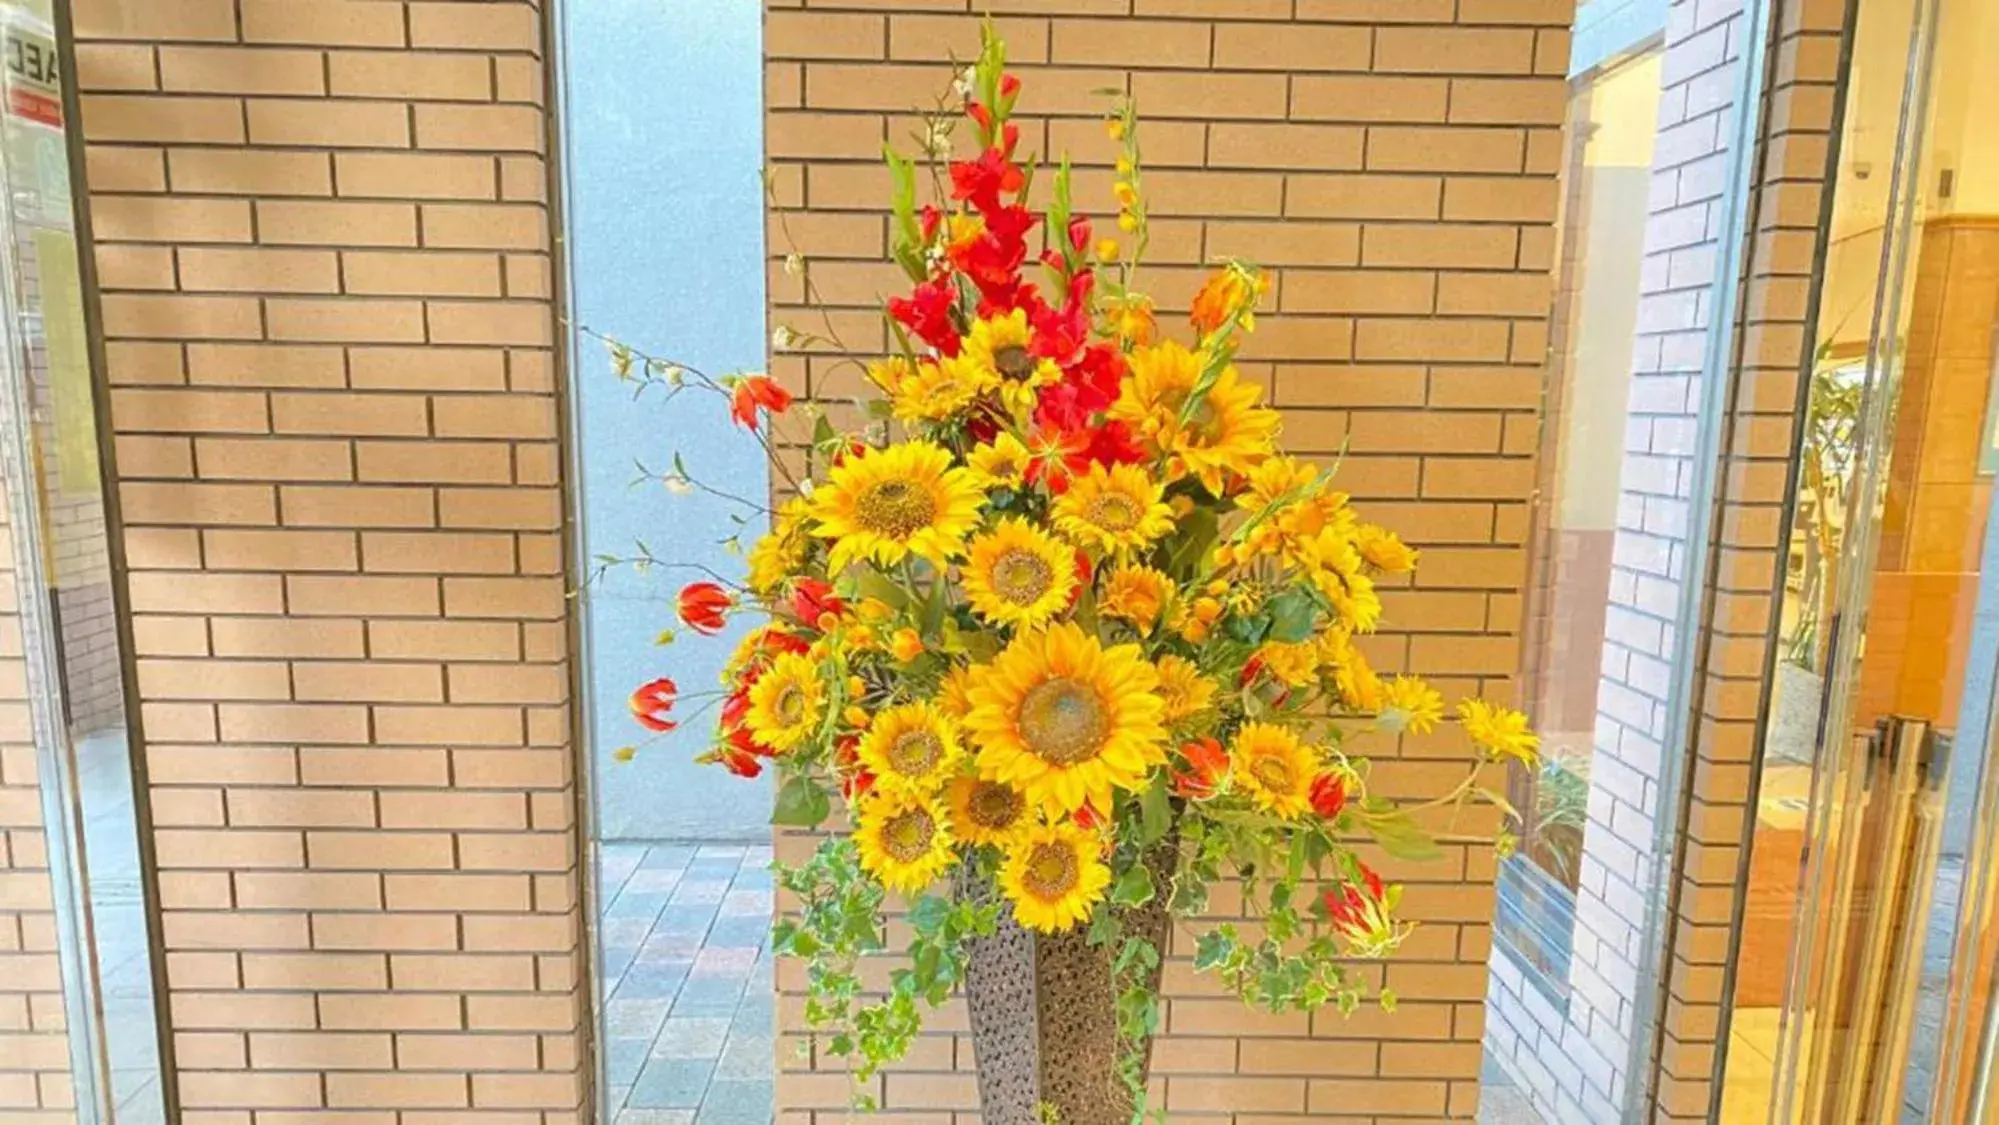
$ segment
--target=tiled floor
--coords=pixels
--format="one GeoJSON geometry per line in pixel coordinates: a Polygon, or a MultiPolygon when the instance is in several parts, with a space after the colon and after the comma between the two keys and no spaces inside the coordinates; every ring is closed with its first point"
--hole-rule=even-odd
{"type": "Polygon", "coordinates": [[[605,1060],[613,1125],[769,1125],[773,1100],[773,987],[767,936],[772,903],[769,846],[662,843],[605,844],[601,857],[605,1060]]]}

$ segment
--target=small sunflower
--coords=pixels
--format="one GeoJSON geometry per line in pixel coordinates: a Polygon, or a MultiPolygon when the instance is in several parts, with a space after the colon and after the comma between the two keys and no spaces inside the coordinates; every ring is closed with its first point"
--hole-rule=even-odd
{"type": "Polygon", "coordinates": [[[872,789],[858,804],[854,837],[861,867],[886,888],[908,896],[931,885],[957,859],[944,808],[936,796],[904,791],[872,789]]]}
{"type": "Polygon", "coordinates": [[[998,877],[1003,892],[1014,904],[1015,917],[1023,927],[1045,933],[1069,930],[1086,921],[1097,903],[1102,900],[1112,877],[1108,866],[1102,861],[1098,839],[1074,823],[1035,826],[1008,847],[998,877]]]}
{"type": "Polygon", "coordinates": [[[1419,677],[1398,675],[1382,685],[1380,725],[1387,729],[1408,731],[1419,735],[1426,734],[1435,729],[1443,715],[1442,696],[1419,677]]]}
{"type": "Polygon", "coordinates": [[[1031,819],[1026,797],[1006,783],[967,776],[953,780],[947,791],[953,834],[959,840],[972,845],[1007,844],[1029,826],[1031,819]]]}
{"type": "Polygon", "coordinates": [[[1357,527],[1355,541],[1358,552],[1367,563],[1386,573],[1400,573],[1413,570],[1418,560],[1418,552],[1404,543],[1395,532],[1370,524],[1364,524],[1357,527]]]}
{"type": "Polygon", "coordinates": [[[1320,645],[1309,640],[1295,643],[1267,641],[1256,650],[1253,657],[1267,673],[1284,684],[1294,687],[1309,686],[1317,681],[1321,657],[1320,645]]]}
{"type": "Polygon", "coordinates": [[[1206,350],[1190,350],[1170,339],[1155,346],[1135,349],[1130,357],[1131,376],[1124,384],[1110,416],[1127,422],[1190,473],[1200,479],[1211,494],[1222,495],[1225,474],[1247,475],[1270,452],[1279,421],[1278,413],[1258,405],[1262,389],[1242,379],[1234,365],[1224,365],[1189,413],[1188,402],[1214,357],[1206,350]]]}
{"type": "Polygon", "coordinates": [[[796,747],[817,731],[825,718],[826,690],[817,664],[806,656],[795,652],[786,652],[777,656],[749,690],[749,708],[743,721],[758,742],[780,753],[796,747]]]}
{"type": "Polygon", "coordinates": [[[1042,624],[1067,608],[1078,584],[1074,551],[1043,530],[1020,518],[1003,519],[993,530],[970,541],[962,574],[965,597],[973,609],[984,619],[995,624],[1028,627],[1042,624]]]}
{"type": "Polygon", "coordinates": [[[966,459],[969,467],[984,476],[986,487],[1017,488],[1024,480],[1031,458],[1030,452],[1022,442],[1010,433],[1001,432],[989,443],[979,444],[971,450],[966,459]]]}
{"type": "Polygon", "coordinates": [[[1384,685],[1359,648],[1353,644],[1350,632],[1344,626],[1328,629],[1318,640],[1325,674],[1331,679],[1340,701],[1350,710],[1372,713],[1382,710],[1384,685]]]}
{"type": "Polygon", "coordinates": [[[746,558],[747,575],[746,584],[755,593],[768,594],[803,568],[810,550],[810,539],[802,533],[802,525],[809,513],[809,502],[802,497],[792,497],[779,507],[774,516],[771,530],[753,545],[746,558]]]}
{"type": "Polygon", "coordinates": [[[1160,681],[1159,692],[1165,708],[1163,718],[1168,722],[1176,722],[1194,716],[1207,708],[1217,689],[1214,679],[1202,675],[1193,661],[1169,653],[1155,661],[1160,681]]]}
{"type": "Polygon", "coordinates": [[[1495,759],[1510,758],[1530,766],[1537,760],[1539,739],[1530,729],[1526,716],[1521,712],[1475,699],[1465,699],[1458,704],[1457,713],[1466,733],[1475,744],[1495,759]]]}
{"type": "Polygon", "coordinates": [[[1010,409],[1020,412],[1033,406],[1035,389],[1061,380],[1061,370],[1052,360],[1036,356],[1031,352],[1032,334],[1025,309],[1015,309],[1001,316],[983,318],[973,324],[969,333],[962,340],[959,359],[981,378],[986,378],[1001,389],[1002,398],[1010,409]]]}
{"type": "Polygon", "coordinates": [[[1284,818],[1297,817],[1310,808],[1311,789],[1318,772],[1316,756],[1290,729],[1267,723],[1249,722],[1240,729],[1230,745],[1233,777],[1260,809],[1284,818]]]}
{"type": "Polygon", "coordinates": [[[1137,465],[1123,464],[1108,468],[1093,462],[1088,473],[1073,479],[1068,490],[1054,503],[1053,517],[1056,528],[1080,546],[1093,547],[1109,555],[1120,555],[1144,547],[1169,532],[1173,525],[1172,509],[1162,499],[1164,489],[1137,465]]]}
{"type": "Polygon", "coordinates": [[[874,715],[857,749],[859,760],[884,788],[900,788],[936,793],[954,773],[962,754],[954,723],[929,703],[920,701],[887,708],[874,715]]]}
{"type": "Polygon", "coordinates": [[[961,724],[970,710],[969,691],[974,675],[974,668],[969,665],[953,665],[945,674],[940,682],[934,702],[940,713],[961,724]]]}
{"type": "Polygon", "coordinates": [[[1106,576],[1104,589],[1098,600],[1100,612],[1106,616],[1127,621],[1143,632],[1148,632],[1158,621],[1174,589],[1172,581],[1166,574],[1154,568],[1138,565],[1123,565],[1113,570],[1106,576]]]}
{"type": "Polygon", "coordinates": [[[980,776],[1007,782],[1022,790],[1033,804],[1058,814],[1072,812],[1087,802],[1100,808],[1109,808],[1114,789],[1140,789],[1150,771],[1164,760],[1165,732],[1158,674],[1134,644],[1106,648],[1071,622],[1018,636],[975,677],[969,696],[972,708],[963,723],[977,749],[980,776]]]}
{"type": "Polygon", "coordinates": [[[824,483],[812,494],[813,534],[833,541],[828,569],[836,573],[855,561],[868,560],[889,566],[912,554],[941,565],[960,552],[965,538],[975,526],[982,493],[972,472],[952,466],[951,452],[931,442],[908,442],[852,455],[830,470],[824,483]]]}
{"type": "Polygon", "coordinates": [[[913,364],[905,358],[896,357],[870,366],[869,375],[889,396],[894,417],[903,422],[938,422],[947,420],[965,411],[994,384],[983,372],[959,358],[948,358],[940,361],[922,360],[913,364]]]}

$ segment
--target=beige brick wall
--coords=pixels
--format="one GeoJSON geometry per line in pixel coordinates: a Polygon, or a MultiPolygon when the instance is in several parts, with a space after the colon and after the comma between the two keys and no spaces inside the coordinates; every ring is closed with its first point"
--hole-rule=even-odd
{"type": "MultiPolygon", "coordinates": [[[[1285,440],[1295,450],[1329,459],[1345,448],[1341,481],[1369,511],[1425,548],[1414,588],[1392,592],[1376,663],[1425,673],[1447,690],[1512,694],[1556,204],[1570,0],[811,0],[767,0],[767,146],[777,207],[808,261],[804,279],[770,271],[775,320],[817,330],[820,320],[800,304],[809,281],[847,344],[862,354],[886,347],[876,302],[899,283],[885,259],[887,180],[877,153],[884,139],[910,146],[911,107],[930,104],[951,78],[945,60],[975,51],[978,11],[992,11],[1025,80],[1022,151],[1070,153],[1077,163],[1078,199],[1101,217],[1108,206],[1111,150],[1098,123],[1106,84],[1134,92],[1143,120],[1154,250],[1142,284],[1170,311],[1183,310],[1209,260],[1236,254],[1270,267],[1274,288],[1241,364],[1285,411],[1285,440]]],[[[1454,843],[1437,865],[1389,865],[1422,929],[1383,974],[1404,1000],[1398,1016],[1262,1016],[1193,976],[1183,948],[1166,970],[1168,1036],[1157,1054],[1160,1093],[1177,1120],[1258,1122],[1468,1119],[1475,1111],[1492,898],[1490,854],[1454,843]]],[[[877,1090],[896,1121],[942,1121],[977,1108],[962,1012],[952,1011],[877,1090]]],[[[800,975],[781,965],[779,1111],[786,1122],[841,1120],[847,1080],[796,1056],[800,975]]],[[[1418,797],[1449,787],[1464,767],[1463,746],[1442,740],[1375,747],[1378,780],[1392,793],[1418,797]]],[[[795,389],[827,400],[857,393],[852,371],[826,352],[776,356],[773,369],[795,389]]],[[[1492,822],[1465,820],[1460,831],[1489,830],[1492,822]]],[[[772,256],[786,251],[774,221],[772,256]]]]}
{"type": "Polygon", "coordinates": [[[278,1125],[331,1109],[352,1123],[574,1122],[584,1101],[581,882],[571,753],[541,7],[528,0],[76,0],[78,72],[138,662],[179,1090],[188,1125],[278,1125]]]}
{"type": "Polygon", "coordinates": [[[15,580],[9,509],[0,485],[0,1121],[25,1125],[59,1125],[76,1120],[60,970],[56,951],[55,902],[49,866],[15,580]]]}

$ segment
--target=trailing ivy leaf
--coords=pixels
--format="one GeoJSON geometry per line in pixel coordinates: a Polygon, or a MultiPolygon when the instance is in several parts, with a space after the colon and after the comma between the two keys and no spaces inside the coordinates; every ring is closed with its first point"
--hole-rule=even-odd
{"type": "Polygon", "coordinates": [[[1234,936],[1230,927],[1224,926],[1203,934],[1198,939],[1193,966],[1196,971],[1208,971],[1223,965],[1230,957],[1235,948],[1234,936]]]}
{"type": "Polygon", "coordinates": [[[816,782],[803,775],[795,775],[784,783],[778,792],[772,818],[772,824],[790,827],[813,828],[822,823],[830,813],[831,803],[827,791],[816,782]]]}
{"type": "Polygon", "coordinates": [[[1142,862],[1136,862],[1120,876],[1111,892],[1111,901],[1118,905],[1135,908],[1150,902],[1154,896],[1155,890],[1150,871],[1142,862]]]}

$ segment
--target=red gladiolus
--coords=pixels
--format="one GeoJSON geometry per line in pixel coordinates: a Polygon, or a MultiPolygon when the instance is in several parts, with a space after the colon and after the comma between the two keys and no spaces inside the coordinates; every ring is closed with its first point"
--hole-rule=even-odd
{"type": "Polygon", "coordinates": [[[1003,98],[1010,98],[1017,95],[1021,87],[1021,81],[1019,77],[1013,74],[1002,74],[999,86],[999,92],[1003,98]]]}
{"type": "Polygon", "coordinates": [[[1328,772],[1320,775],[1315,779],[1310,792],[1310,801],[1315,812],[1325,820],[1337,819],[1344,807],[1347,799],[1346,785],[1343,775],[1337,772],[1328,772]]]}
{"type": "Polygon", "coordinates": [[[653,732],[665,732],[675,729],[678,723],[667,718],[676,701],[678,689],[674,679],[661,677],[642,685],[630,695],[629,706],[632,714],[640,725],[653,732]]]}
{"type": "Polygon", "coordinates": [[[1087,555],[1079,550],[1074,553],[1074,570],[1077,579],[1075,589],[1071,592],[1068,607],[1072,609],[1080,599],[1083,591],[1090,588],[1094,579],[1094,567],[1087,555]]]}
{"type": "Polygon", "coordinates": [[[1181,797],[1193,800],[1202,800],[1212,797],[1229,767],[1229,756],[1215,738],[1205,738],[1182,745],[1180,753],[1188,762],[1185,770],[1176,769],[1172,773],[1174,792],[1181,797]]]}
{"type": "Polygon", "coordinates": [[[732,742],[720,748],[717,759],[730,773],[743,778],[754,778],[760,775],[763,769],[762,762],[757,755],[732,742]]]}
{"type": "Polygon", "coordinates": [[[820,627],[822,621],[827,614],[837,616],[845,611],[846,603],[832,594],[832,585],[822,580],[811,578],[804,578],[797,581],[794,587],[792,599],[792,610],[807,626],[820,627]]]}
{"type": "Polygon", "coordinates": [[[1024,171],[1010,160],[1010,147],[996,146],[988,149],[975,161],[959,161],[951,163],[952,198],[968,202],[982,213],[997,211],[1001,206],[1001,194],[1017,194],[1025,184],[1024,171]]]}
{"type": "Polygon", "coordinates": [[[887,303],[889,314],[910,332],[946,356],[955,356],[959,348],[960,335],[952,317],[957,297],[956,287],[947,279],[934,279],[916,286],[908,298],[890,298],[887,303]]]}
{"type": "Polygon", "coordinates": [[[762,408],[772,416],[782,415],[794,401],[792,394],[766,375],[752,375],[738,380],[731,394],[731,416],[735,423],[752,432],[758,431],[757,409],[762,408]]]}
{"type": "Polygon", "coordinates": [[[716,583],[703,581],[690,584],[683,588],[678,597],[679,616],[689,627],[705,635],[714,635],[726,625],[726,613],[735,606],[735,598],[716,583]]]}

